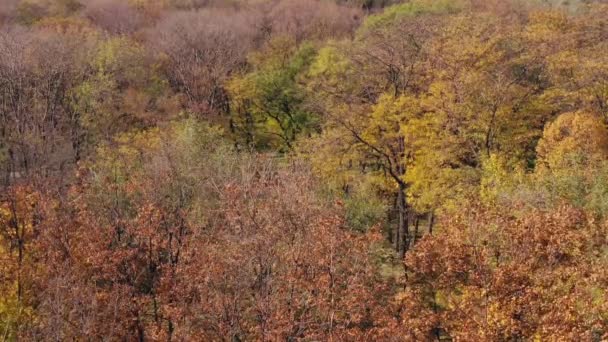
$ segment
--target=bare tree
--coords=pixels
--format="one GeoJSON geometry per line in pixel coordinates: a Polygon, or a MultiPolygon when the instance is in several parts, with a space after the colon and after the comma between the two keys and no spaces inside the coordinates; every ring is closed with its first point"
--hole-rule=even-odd
{"type": "Polygon", "coordinates": [[[19,1],[17,0],[3,0],[5,1],[0,2],[0,27],[1,27],[5,24],[9,23],[14,20],[15,16],[15,11],[17,7],[17,5],[19,1]]]}
{"type": "Polygon", "coordinates": [[[174,90],[184,94],[186,107],[190,110],[201,115],[211,113],[224,112],[228,110],[228,103],[223,84],[229,75],[245,65],[245,57],[255,40],[256,32],[255,28],[259,19],[257,13],[246,11],[239,12],[227,9],[211,9],[195,12],[178,12],[170,14],[160,21],[156,27],[148,33],[148,44],[157,48],[164,60],[163,67],[164,72],[174,90]]]}
{"type": "Polygon", "coordinates": [[[286,35],[294,37],[296,41],[300,42],[306,39],[321,39],[342,37],[351,35],[360,23],[363,14],[360,10],[350,7],[338,5],[332,2],[313,0],[287,0],[283,1],[279,1],[268,4],[269,10],[267,11],[272,27],[273,34],[286,35]]]}
{"type": "Polygon", "coordinates": [[[4,149],[6,155],[3,173],[4,183],[9,182],[13,179],[37,174],[44,175],[61,170],[66,162],[73,161],[78,146],[73,133],[75,123],[70,104],[69,91],[83,72],[81,63],[77,62],[78,41],[72,37],[61,36],[44,30],[13,29],[0,32],[0,148],[4,149]]]}
{"type": "Polygon", "coordinates": [[[144,14],[137,9],[132,7],[128,2],[117,0],[92,0],[86,4],[86,6],[82,14],[97,26],[112,34],[131,34],[143,26],[146,22],[146,18],[144,14]]]}

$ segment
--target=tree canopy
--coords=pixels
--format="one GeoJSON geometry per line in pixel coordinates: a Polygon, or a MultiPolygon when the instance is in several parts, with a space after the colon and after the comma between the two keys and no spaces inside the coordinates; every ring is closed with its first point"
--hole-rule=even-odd
{"type": "Polygon", "coordinates": [[[93,340],[120,341],[608,341],[608,5],[605,1],[441,0],[5,0],[0,2],[0,341],[93,340]]]}

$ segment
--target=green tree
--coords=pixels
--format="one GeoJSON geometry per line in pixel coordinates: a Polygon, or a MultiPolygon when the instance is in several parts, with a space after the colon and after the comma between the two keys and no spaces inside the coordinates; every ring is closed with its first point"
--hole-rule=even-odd
{"type": "Polygon", "coordinates": [[[304,94],[298,83],[298,79],[310,64],[316,53],[314,46],[309,44],[304,44],[298,47],[290,38],[278,38],[273,40],[260,52],[253,54],[250,59],[253,70],[239,77],[234,78],[229,82],[228,89],[231,96],[231,127],[237,139],[242,146],[255,148],[259,150],[273,150],[283,152],[292,149],[294,142],[298,136],[312,133],[318,129],[317,119],[314,113],[307,109],[304,103],[304,94]]]}

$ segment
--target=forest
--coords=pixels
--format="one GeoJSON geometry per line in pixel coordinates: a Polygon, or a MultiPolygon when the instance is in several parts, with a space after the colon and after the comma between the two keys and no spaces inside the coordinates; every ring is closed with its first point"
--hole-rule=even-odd
{"type": "Polygon", "coordinates": [[[608,0],[0,0],[0,341],[497,341],[608,341],[608,0]]]}

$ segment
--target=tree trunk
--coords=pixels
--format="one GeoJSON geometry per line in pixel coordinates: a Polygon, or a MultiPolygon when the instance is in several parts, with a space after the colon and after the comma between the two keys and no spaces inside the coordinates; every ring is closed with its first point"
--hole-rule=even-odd
{"type": "Polygon", "coordinates": [[[405,191],[405,187],[400,184],[399,189],[397,200],[398,216],[398,249],[399,257],[403,258],[408,247],[409,239],[409,233],[408,216],[405,191]]]}
{"type": "Polygon", "coordinates": [[[419,220],[420,222],[418,215],[416,215],[415,219],[414,228],[414,232],[412,238],[412,242],[411,246],[412,248],[415,244],[416,243],[419,231],[419,220]]]}
{"type": "MultiPolygon", "coordinates": [[[[400,233],[399,224],[395,225],[394,225],[391,236],[392,238],[391,242],[392,242],[394,250],[399,252],[399,241],[401,240],[400,233]]],[[[395,198],[394,207],[394,212],[397,212],[397,217],[399,217],[399,212],[398,214],[399,206],[399,195],[395,198]]],[[[395,216],[391,217],[391,221],[395,218],[393,217],[395,216]]]]}
{"type": "Polygon", "coordinates": [[[428,215],[429,215],[428,224],[428,232],[431,236],[432,235],[434,222],[434,211],[430,211],[428,215]]]}

